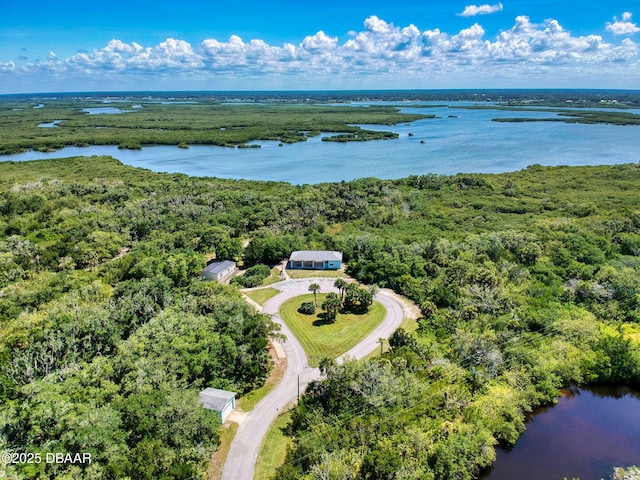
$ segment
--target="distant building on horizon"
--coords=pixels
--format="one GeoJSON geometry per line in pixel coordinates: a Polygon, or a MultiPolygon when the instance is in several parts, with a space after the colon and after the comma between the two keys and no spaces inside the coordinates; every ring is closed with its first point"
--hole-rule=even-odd
{"type": "Polygon", "coordinates": [[[293,269],[329,270],[338,270],[342,265],[342,260],[343,256],[342,252],[336,251],[310,251],[294,251],[291,254],[286,268],[293,269]]]}

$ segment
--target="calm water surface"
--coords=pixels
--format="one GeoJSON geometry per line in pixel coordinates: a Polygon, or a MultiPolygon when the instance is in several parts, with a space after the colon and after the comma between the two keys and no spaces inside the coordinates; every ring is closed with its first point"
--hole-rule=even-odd
{"type": "Polygon", "coordinates": [[[238,149],[210,146],[194,146],[184,150],[173,146],[150,146],[137,151],[119,150],[114,146],[71,147],[52,153],[29,152],[0,157],[0,159],[17,161],[74,156],[111,155],[126,164],[158,171],[203,176],[287,181],[296,184],[339,181],[371,176],[387,179],[423,174],[494,173],[519,170],[533,164],[552,165],[592,165],[640,162],[640,126],[585,125],[550,122],[524,123],[498,123],[490,120],[499,117],[529,117],[548,118],[556,115],[552,112],[523,112],[476,110],[437,107],[433,108],[403,108],[403,112],[435,114],[438,118],[387,127],[375,125],[366,128],[393,131],[400,134],[400,139],[346,143],[322,142],[320,137],[311,138],[306,142],[278,146],[278,142],[259,142],[261,149],[238,149]]]}
{"type": "Polygon", "coordinates": [[[559,480],[575,478],[582,480],[610,479],[615,466],[627,467],[640,464],[640,392],[626,389],[595,388],[591,389],[572,389],[560,398],[557,405],[540,411],[529,420],[526,430],[511,451],[498,450],[497,459],[491,471],[481,479],[486,480],[559,480]]]}

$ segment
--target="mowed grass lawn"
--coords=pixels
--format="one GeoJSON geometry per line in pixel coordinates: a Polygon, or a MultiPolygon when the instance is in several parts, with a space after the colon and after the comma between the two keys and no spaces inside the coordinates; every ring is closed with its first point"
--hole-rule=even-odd
{"type": "Polygon", "coordinates": [[[305,270],[287,269],[286,272],[290,278],[294,279],[315,278],[347,278],[348,276],[343,271],[337,270],[305,270]]]}
{"type": "Polygon", "coordinates": [[[328,323],[317,315],[323,312],[320,307],[326,298],[326,294],[317,294],[318,308],[315,315],[304,315],[297,311],[303,302],[313,302],[313,294],[306,294],[294,298],[282,304],[280,311],[280,316],[303,346],[311,366],[318,366],[322,357],[336,358],[353,347],[373,331],[384,319],[386,311],[382,305],[375,300],[368,313],[362,315],[348,314],[338,314],[334,323],[328,323]]]}
{"type": "Polygon", "coordinates": [[[266,301],[282,292],[274,288],[268,287],[270,288],[263,288],[255,290],[247,291],[243,292],[246,296],[250,298],[257,303],[262,306],[266,303],[266,301]]]}

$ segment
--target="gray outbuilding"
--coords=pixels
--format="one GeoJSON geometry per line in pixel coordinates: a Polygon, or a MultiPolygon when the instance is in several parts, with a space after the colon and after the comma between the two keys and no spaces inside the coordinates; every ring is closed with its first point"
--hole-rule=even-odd
{"type": "Polygon", "coordinates": [[[235,399],[236,393],[234,392],[212,388],[207,388],[199,394],[199,398],[204,408],[217,412],[222,423],[225,421],[227,417],[235,407],[235,399]]]}
{"type": "Polygon", "coordinates": [[[236,262],[228,260],[216,262],[210,264],[204,269],[203,269],[201,274],[203,279],[208,280],[223,282],[227,281],[232,276],[236,269],[236,262]]]}

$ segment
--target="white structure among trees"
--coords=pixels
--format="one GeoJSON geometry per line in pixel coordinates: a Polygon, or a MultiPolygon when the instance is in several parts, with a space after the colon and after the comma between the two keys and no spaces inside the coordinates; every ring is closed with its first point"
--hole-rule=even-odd
{"type": "Polygon", "coordinates": [[[201,402],[204,408],[210,410],[217,412],[221,421],[224,422],[228,416],[235,407],[235,399],[236,393],[234,392],[219,389],[207,388],[201,392],[199,396],[201,402]]]}
{"type": "Polygon", "coordinates": [[[202,278],[206,280],[211,280],[221,282],[227,281],[232,276],[236,269],[236,262],[228,260],[216,262],[210,264],[202,270],[202,278]]]}

